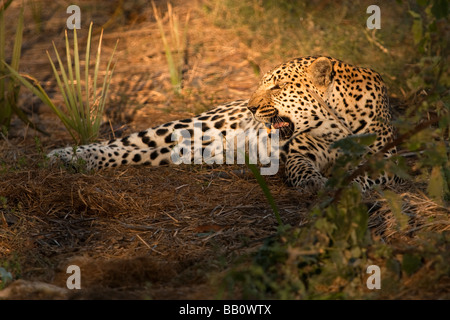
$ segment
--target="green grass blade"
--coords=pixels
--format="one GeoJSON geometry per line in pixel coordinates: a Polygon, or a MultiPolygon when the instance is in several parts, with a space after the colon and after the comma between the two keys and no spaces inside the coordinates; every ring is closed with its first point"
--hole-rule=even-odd
{"type": "MultiPolygon", "coordinates": [[[[11,63],[11,67],[17,71],[19,70],[19,66],[21,54],[21,51],[23,36],[24,19],[23,14],[23,7],[21,7],[18,23],[16,30],[15,38],[14,43],[11,63]]],[[[9,95],[10,105],[14,110],[18,110],[17,105],[19,95],[20,87],[15,79],[9,82],[9,89],[8,87],[9,95]]],[[[18,114],[23,121],[28,122],[23,118],[27,116],[22,112],[19,111],[18,114]]]]}
{"type": "MultiPolygon", "coordinates": [[[[101,121],[101,118],[103,114],[103,110],[101,107],[101,102],[104,95],[103,89],[99,97],[97,94],[97,89],[98,73],[101,57],[101,51],[103,35],[103,28],[100,34],[95,63],[94,75],[93,80],[93,104],[91,116],[92,135],[89,139],[94,139],[98,134],[99,129],[101,121]]],[[[108,74],[108,68],[106,71],[105,80],[108,74]]]]}
{"type": "MultiPolygon", "coordinates": [[[[11,63],[11,67],[18,71],[19,67],[20,60],[23,35],[23,26],[24,22],[23,15],[23,6],[20,11],[18,23],[16,30],[15,38],[14,43],[11,63]]],[[[11,108],[17,109],[17,104],[20,88],[16,81],[13,80],[9,82],[9,87],[8,89],[9,93],[9,97],[8,97],[11,108]]],[[[21,114],[22,118],[24,115],[22,112],[21,114]]]]}
{"type": "MultiPolygon", "coordinates": [[[[68,103],[66,103],[66,107],[69,115],[71,126],[73,129],[77,130],[76,119],[73,118],[71,110],[76,103],[74,92],[73,81],[69,79],[71,74],[71,66],[68,61],[68,66],[69,78],[68,77],[64,67],[64,65],[54,43],[53,44],[55,53],[60,68],[62,79],[62,84],[59,86],[62,94],[64,95],[64,92],[66,92],[68,103]]],[[[58,81],[59,75],[50,57],[49,58],[52,65],[55,77],[58,81]]]]}
{"type": "Polygon", "coordinates": [[[279,226],[283,226],[283,224],[278,208],[272,195],[264,179],[261,175],[258,169],[254,164],[249,164],[249,159],[247,153],[245,156],[245,160],[246,164],[249,168],[255,177],[263,192],[265,196],[271,207],[279,226]]]}
{"type": "Polygon", "coordinates": [[[14,0],[9,0],[5,1],[3,4],[2,2],[2,6],[1,4],[2,8],[0,8],[2,11],[5,11],[9,6],[12,2],[14,0]]]}
{"type": "MultiPolygon", "coordinates": [[[[74,89],[73,82],[69,79],[65,70],[64,65],[54,43],[53,44],[54,49],[60,69],[62,78],[62,82],[56,67],[48,54],[48,56],[57,82],[57,83],[62,95],[67,109],[67,113],[62,112],[60,108],[56,111],[54,110],[57,115],[65,125],[67,129],[70,133],[72,137],[75,137],[75,133],[79,131],[79,122],[77,119],[78,114],[71,111],[76,107],[77,102],[74,93],[74,89]]],[[[75,138],[74,139],[75,141],[79,141],[75,138]]],[[[70,67],[67,68],[70,70],[70,67]]]]}
{"type": "Polygon", "coordinates": [[[190,16],[190,12],[188,11],[185,21],[183,33],[182,44],[182,58],[184,59],[185,52],[187,48],[188,31],[188,27],[190,16]]]}
{"type": "Polygon", "coordinates": [[[74,63],[76,82],[77,96],[78,106],[78,110],[80,113],[81,122],[80,125],[85,128],[86,124],[83,120],[86,120],[86,116],[85,107],[87,108],[90,106],[84,106],[83,99],[81,83],[80,66],[79,53],[78,46],[78,42],[76,29],[72,29],[74,30],[74,63]]]}
{"type": "Polygon", "coordinates": [[[115,68],[115,66],[114,66],[111,71],[111,66],[114,55],[117,48],[118,42],[119,41],[117,41],[110,58],[107,65],[106,72],[103,84],[102,90],[103,96],[101,108],[103,109],[106,102],[105,95],[107,93],[112,75],[115,68]],[[108,76],[109,73],[109,78],[108,76]]]}
{"type": "Polygon", "coordinates": [[[171,82],[177,93],[178,93],[181,85],[181,79],[171,51],[169,44],[165,35],[164,28],[162,22],[155,5],[152,0],[152,4],[155,18],[157,22],[158,28],[160,32],[165,52],[166,58],[168,65],[171,82]]]}
{"type": "MultiPolygon", "coordinates": [[[[47,55],[49,60],[58,86],[60,90],[64,100],[65,105],[69,105],[70,104],[69,100],[68,95],[66,92],[66,90],[61,80],[61,77],[60,77],[55,65],[52,60],[47,50],[47,55]]],[[[63,69],[62,72],[63,76],[65,76],[65,73],[63,69]]],[[[59,62],[59,56],[57,56],[59,62]]]]}
{"type": "MultiPolygon", "coordinates": [[[[24,113],[17,107],[17,103],[19,95],[20,87],[14,78],[10,78],[7,84],[7,88],[5,93],[6,81],[3,77],[0,85],[1,93],[1,100],[0,100],[2,107],[0,111],[0,124],[2,128],[8,130],[13,113],[16,113],[19,118],[28,124],[30,122],[24,113]]],[[[19,12],[19,17],[15,35],[11,61],[11,67],[17,71],[19,67],[23,35],[23,6],[19,12]]],[[[6,37],[5,33],[4,8],[1,11],[1,40],[0,38],[1,61],[5,61],[6,37]]],[[[1,74],[3,75],[6,72],[2,64],[1,74]]],[[[6,3],[5,7],[10,4],[6,3]]]]}
{"type": "Polygon", "coordinates": [[[88,37],[86,46],[85,65],[85,85],[86,97],[86,101],[85,106],[89,106],[90,93],[89,78],[89,73],[90,55],[91,43],[92,29],[93,23],[91,22],[88,33],[88,37]]]}
{"type": "Polygon", "coordinates": [[[97,99],[97,83],[99,66],[100,62],[101,50],[103,33],[103,29],[102,28],[101,32],[98,45],[96,59],[95,67],[94,71],[93,88],[93,98],[94,104],[97,99]]]}
{"type": "Polygon", "coordinates": [[[11,67],[15,69],[16,71],[19,69],[19,65],[21,53],[22,40],[23,30],[24,21],[23,12],[23,6],[20,11],[18,23],[15,36],[15,41],[13,49],[13,54],[11,62],[11,67]]]}
{"type": "MultiPolygon", "coordinates": [[[[6,38],[5,31],[5,27],[4,10],[0,10],[0,61],[4,61],[5,59],[6,40],[4,39],[6,38]]],[[[3,71],[5,70],[5,66],[1,63],[0,64],[0,75],[4,75],[3,71]]],[[[0,78],[0,86],[4,84],[4,77],[0,78]]],[[[4,94],[4,88],[0,87],[0,94],[4,94]]]]}
{"type": "Polygon", "coordinates": [[[116,51],[118,45],[118,41],[117,41],[110,58],[107,65],[106,72],[103,83],[102,90],[101,98],[99,99],[96,112],[94,119],[95,127],[96,131],[97,133],[101,124],[102,118],[107,100],[108,96],[109,88],[113,73],[114,73],[115,65],[111,67],[114,55],[116,51]]]}
{"type": "MultiPolygon", "coordinates": [[[[71,104],[67,105],[68,113],[71,117],[74,123],[74,127],[78,128],[80,121],[79,117],[81,117],[77,111],[77,107],[78,103],[76,94],[75,81],[73,73],[72,60],[70,50],[70,46],[68,38],[68,33],[66,29],[65,34],[66,56],[67,62],[66,60],[67,65],[68,77],[64,79],[64,83],[68,88],[68,92],[71,104]]],[[[62,71],[64,68],[62,62],[60,65],[62,71]]],[[[56,52],[56,47],[55,50],[56,52]]]]}
{"type": "Polygon", "coordinates": [[[8,107],[5,101],[6,97],[5,93],[5,89],[6,77],[4,76],[5,72],[5,66],[1,62],[5,60],[5,51],[6,47],[5,42],[5,29],[4,8],[0,12],[0,127],[4,121],[7,117],[8,111],[7,109],[8,107]]]}
{"type": "MultiPolygon", "coordinates": [[[[66,31],[65,36],[66,54],[67,60],[68,78],[64,80],[68,90],[71,102],[67,107],[67,112],[70,118],[71,118],[72,124],[80,138],[82,133],[84,129],[82,115],[80,111],[80,103],[82,106],[82,102],[79,98],[77,87],[77,82],[74,76],[74,70],[75,66],[72,66],[72,57],[70,51],[70,47],[67,30],[66,31]]],[[[80,142],[81,138],[76,140],[78,144],[80,142]]],[[[76,51],[74,47],[74,56],[76,51]]],[[[63,65],[60,66],[63,68],[63,65]]]]}

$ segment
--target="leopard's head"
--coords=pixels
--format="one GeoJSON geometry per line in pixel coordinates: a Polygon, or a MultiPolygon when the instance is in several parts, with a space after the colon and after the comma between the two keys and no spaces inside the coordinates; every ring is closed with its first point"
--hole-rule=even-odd
{"type": "Polygon", "coordinates": [[[326,96],[334,73],[332,59],[325,57],[308,57],[294,59],[280,65],[265,74],[259,84],[258,88],[252,95],[248,103],[248,108],[253,114],[256,120],[265,124],[268,128],[280,130],[280,135],[281,139],[288,139],[297,131],[301,131],[308,128],[307,119],[315,117],[319,102],[311,96],[311,91],[313,91],[322,97],[326,96]]]}

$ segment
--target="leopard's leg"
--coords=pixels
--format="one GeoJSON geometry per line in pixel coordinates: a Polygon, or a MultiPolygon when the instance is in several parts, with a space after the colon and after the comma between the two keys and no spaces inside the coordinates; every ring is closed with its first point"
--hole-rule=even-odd
{"type": "MultiPolygon", "coordinates": [[[[368,159],[384,148],[387,143],[391,142],[394,138],[394,130],[391,124],[385,122],[385,121],[380,120],[378,121],[373,121],[363,133],[367,134],[374,133],[376,134],[376,140],[368,148],[368,153],[363,158],[368,159]]],[[[390,173],[384,171],[378,174],[369,174],[366,172],[352,180],[357,183],[363,192],[370,190],[375,186],[384,186],[402,181],[399,177],[390,173]]],[[[397,153],[396,147],[394,147],[383,154],[385,161],[397,153]]],[[[364,164],[363,161],[360,166],[364,164]]]]}
{"type": "MultiPolygon", "coordinates": [[[[366,172],[352,180],[359,185],[361,191],[365,192],[371,189],[376,186],[386,186],[391,185],[396,183],[400,183],[403,181],[397,175],[387,172],[383,170],[378,174],[370,174],[366,172]]],[[[388,151],[383,155],[385,161],[396,154],[396,149],[395,147],[388,151]]],[[[374,152],[372,151],[377,149],[372,146],[373,148],[371,152],[365,158],[372,156],[374,152]]],[[[363,166],[363,163],[359,164],[363,166]]]]}
{"type": "Polygon", "coordinates": [[[285,168],[288,183],[304,192],[315,193],[324,187],[327,179],[324,175],[334,162],[338,154],[336,150],[332,149],[327,141],[307,134],[301,134],[294,137],[290,142],[285,168]]]}

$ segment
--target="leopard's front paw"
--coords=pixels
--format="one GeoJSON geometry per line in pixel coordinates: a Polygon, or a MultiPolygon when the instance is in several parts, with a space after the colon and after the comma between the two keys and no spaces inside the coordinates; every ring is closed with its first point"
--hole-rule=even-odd
{"type": "Polygon", "coordinates": [[[306,177],[302,176],[292,175],[294,176],[288,176],[288,181],[287,179],[288,184],[296,189],[300,192],[304,194],[308,194],[313,195],[317,194],[320,191],[324,189],[327,182],[327,178],[326,178],[320,174],[310,175],[306,177]]]}
{"type": "Polygon", "coordinates": [[[316,194],[320,191],[324,189],[326,184],[327,180],[325,177],[321,176],[315,176],[317,177],[312,177],[307,179],[301,180],[295,187],[300,191],[303,193],[312,194],[316,194]]]}
{"type": "Polygon", "coordinates": [[[79,149],[75,149],[72,147],[62,148],[53,150],[46,155],[49,160],[49,164],[53,167],[57,166],[62,165],[67,168],[72,168],[76,170],[76,171],[80,171],[81,168],[85,169],[89,169],[89,163],[87,158],[86,160],[85,154],[79,149]]]}
{"type": "Polygon", "coordinates": [[[68,147],[66,148],[62,148],[53,150],[47,154],[47,158],[49,159],[51,165],[55,165],[59,163],[66,164],[71,163],[74,157],[74,155],[73,148],[68,147]]]}

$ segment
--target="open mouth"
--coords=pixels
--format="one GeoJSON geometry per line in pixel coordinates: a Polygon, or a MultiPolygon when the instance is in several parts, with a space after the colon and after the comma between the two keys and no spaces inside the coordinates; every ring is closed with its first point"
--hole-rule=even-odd
{"type": "Polygon", "coordinates": [[[265,122],[265,125],[268,133],[271,133],[272,130],[279,129],[280,137],[283,139],[287,139],[291,137],[293,135],[294,131],[294,125],[290,119],[288,118],[276,116],[272,118],[267,122],[265,122]]]}

